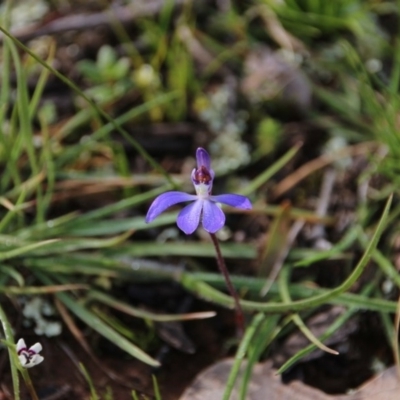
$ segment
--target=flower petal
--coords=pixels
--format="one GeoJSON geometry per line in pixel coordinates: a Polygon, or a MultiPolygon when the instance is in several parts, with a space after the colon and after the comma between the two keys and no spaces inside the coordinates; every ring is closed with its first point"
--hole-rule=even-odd
{"type": "Polygon", "coordinates": [[[210,200],[217,202],[223,203],[233,207],[247,210],[252,208],[250,201],[247,197],[241,195],[235,194],[224,194],[222,195],[212,196],[211,195],[210,200]]]}
{"type": "Polygon", "coordinates": [[[195,200],[198,198],[194,195],[192,195],[182,192],[174,191],[170,191],[160,195],[154,200],[149,209],[146,216],[146,223],[148,223],[155,219],[156,217],[168,208],[178,203],[195,200]]]}
{"type": "Polygon", "coordinates": [[[211,171],[211,162],[210,157],[208,153],[205,149],[201,148],[198,148],[196,152],[197,166],[198,168],[202,168],[200,167],[203,166],[209,171],[211,171]]]}
{"type": "Polygon", "coordinates": [[[28,366],[28,358],[23,354],[19,355],[18,356],[18,357],[22,366],[25,367],[26,367],[27,364],[28,366]]]}
{"type": "Polygon", "coordinates": [[[29,365],[29,366],[27,364],[27,368],[28,367],[32,367],[40,363],[44,360],[44,357],[38,354],[37,354],[33,356],[29,365]]]}
{"type": "Polygon", "coordinates": [[[198,226],[200,221],[200,217],[203,206],[204,200],[198,200],[193,203],[189,205],[182,209],[177,218],[177,224],[180,229],[186,234],[191,234],[195,231],[198,226]]]}
{"type": "Polygon", "coordinates": [[[16,346],[17,353],[18,353],[23,349],[27,349],[26,344],[24,340],[25,339],[20,338],[17,343],[16,346]]]}
{"type": "Polygon", "coordinates": [[[211,233],[215,233],[223,227],[225,223],[225,216],[223,212],[218,205],[209,200],[205,200],[203,206],[202,223],[203,227],[207,232],[211,233]]]}
{"type": "Polygon", "coordinates": [[[29,348],[29,350],[35,352],[36,354],[40,352],[41,350],[42,352],[42,345],[38,342],[36,343],[29,348]]]}
{"type": "Polygon", "coordinates": [[[44,360],[44,357],[38,354],[36,354],[32,356],[29,357],[29,356],[22,354],[18,356],[18,357],[22,366],[25,368],[31,368],[40,363],[44,360]]]}

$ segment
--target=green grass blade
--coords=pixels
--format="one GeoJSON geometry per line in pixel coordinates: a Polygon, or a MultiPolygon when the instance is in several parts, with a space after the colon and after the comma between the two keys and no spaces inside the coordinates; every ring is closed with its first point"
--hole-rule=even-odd
{"type": "Polygon", "coordinates": [[[6,339],[9,344],[8,349],[10,364],[12,380],[14,395],[14,400],[20,400],[20,386],[17,365],[18,360],[15,349],[15,341],[13,335],[11,326],[5,313],[3,309],[0,304],[0,318],[4,333],[6,339]],[[13,350],[10,346],[14,346],[13,350]]]}
{"type": "MultiPolygon", "coordinates": [[[[361,310],[366,310],[393,313],[396,309],[396,302],[386,300],[379,298],[372,298],[366,297],[360,294],[350,293],[343,293],[329,300],[327,303],[341,305],[348,307],[355,307],[361,310]]],[[[256,278],[232,276],[232,282],[239,292],[249,292],[254,295],[257,295],[264,284],[265,280],[256,278]]],[[[298,298],[309,298],[318,295],[330,293],[330,289],[314,287],[306,284],[291,284],[289,287],[290,293],[298,298]]],[[[210,284],[221,289],[225,288],[223,278],[217,274],[205,273],[193,273],[191,274],[185,274],[185,279],[192,280],[196,282],[200,281],[207,285],[210,284]]],[[[165,279],[169,274],[180,277],[182,275],[175,273],[174,275],[166,269],[159,271],[155,268],[154,275],[164,272],[163,278],[165,279]]],[[[274,295],[279,293],[278,286],[274,283],[271,287],[270,294],[274,295]]],[[[189,289],[195,287],[195,283],[189,285],[189,289]]],[[[221,304],[226,306],[226,304],[221,304]]]]}
{"type": "Polygon", "coordinates": [[[251,381],[252,373],[254,366],[260,359],[262,354],[275,337],[276,337],[280,330],[278,323],[280,316],[276,315],[272,316],[270,315],[263,320],[254,337],[254,338],[250,344],[248,351],[247,364],[243,374],[242,383],[239,390],[239,396],[240,400],[246,400],[249,385],[251,381]]]}
{"type": "MultiPolygon", "coordinates": [[[[292,313],[290,318],[308,340],[320,349],[326,352],[331,354],[338,355],[339,353],[323,344],[312,332],[307,326],[302,319],[298,313],[292,313]]],[[[283,302],[288,302],[292,301],[289,290],[288,285],[289,276],[290,268],[287,267],[281,271],[279,282],[280,292],[283,302]]]]}
{"type": "Polygon", "coordinates": [[[349,229],[341,240],[330,249],[326,251],[322,251],[315,255],[305,258],[304,260],[298,261],[294,264],[294,267],[307,267],[319,261],[332,258],[339,255],[343,251],[350,247],[354,242],[357,238],[359,234],[359,229],[355,227],[349,229]]]}
{"type": "Polygon", "coordinates": [[[3,252],[0,252],[0,260],[5,260],[18,257],[24,254],[31,252],[36,249],[43,246],[47,246],[54,243],[58,241],[57,239],[49,239],[51,240],[46,240],[41,242],[33,243],[26,245],[22,247],[7,251],[3,252]]]}
{"type": "Polygon", "coordinates": [[[168,182],[173,186],[175,186],[169,175],[143,148],[139,143],[135,140],[111,117],[92,100],[74,83],[58,71],[41,59],[25,45],[11,34],[4,27],[0,26],[0,30],[5,36],[9,38],[20,48],[36,60],[40,64],[67,85],[75,92],[81,96],[92,108],[96,110],[97,114],[106,119],[113,127],[117,131],[127,140],[131,143],[141,156],[155,169],[164,175],[168,182]]]}
{"type": "Polygon", "coordinates": [[[249,195],[253,193],[269,179],[288,163],[296,154],[299,150],[299,147],[294,147],[291,149],[266,170],[254,179],[242,190],[239,192],[243,195],[249,195]]]}
{"type": "MultiPolygon", "coordinates": [[[[347,279],[339,286],[325,293],[306,299],[299,300],[288,303],[272,303],[274,302],[265,303],[242,300],[241,303],[243,310],[266,312],[278,312],[298,311],[318,306],[324,303],[331,301],[339,295],[350,289],[357,280],[366,266],[374,251],[383,231],[386,226],[386,222],[392,200],[392,195],[388,200],[376,229],[363,255],[353,271],[347,279]]],[[[219,304],[224,305],[230,308],[234,308],[234,302],[232,298],[212,288],[203,282],[195,281],[188,275],[181,276],[181,283],[187,288],[194,291],[202,297],[210,301],[214,301],[219,304]]]]}
{"type": "Polygon", "coordinates": [[[223,400],[229,400],[239,373],[241,364],[246,354],[252,340],[256,333],[258,328],[265,318],[265,315],[260,313],[255,316],[250,324],[247,328],[236,353],[234,362],[229,375],[223,397],[223,400]]]}
{"type": "MultiPolygon", "coordinates": [[[[65,293],[59,292],[55,294],[59,300],[63,302],[65,306],[88,326],[90,327],[132,356],[153,367],[161,366],[159,362],[148,355],[135,345],[116,332],[106,324],[97,316],[81,304],[73,299],[72,297],[65,293]]],[[[37,276],[47,285],[52,285],[51,281],[48,277],[41,273],[36,272],[37,276]]]]}

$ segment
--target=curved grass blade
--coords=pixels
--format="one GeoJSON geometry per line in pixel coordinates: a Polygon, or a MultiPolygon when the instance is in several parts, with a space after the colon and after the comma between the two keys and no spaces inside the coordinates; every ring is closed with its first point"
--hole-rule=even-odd
{"type": "MultiPolygon", "coordinates": [[[[379,298],[369,298],[353,293],[341,293],[338,296],[327,301],[327,303],[332,304],[343,305],[348,307],[353,306],[361,310],[379,311],[381,312],[392,313],[396,311],[396,303],[394,302],[379,298]]],[[[221,278],[218,274],[206,273],[192,273],[190,274],[184,274],[184,284],[187,289],[192,291],[196,291],[196,282],[202,282],[205,286],[205,291],[211,290],[215,290],[210,284],[219,288],[224,288],[223,282],[221,278]]],[[[236,288],[240,291],[244,291],[257,294],[265,282],[257,278],[232,276],[232,280],[236,288]]],[[[297,297],[306,298],[330,292],[329,289],[307,286],[303,284],[292,284],[290,287],[290,292],[297,297]]],[[[152,274],[160,273],[165,278],[177,279],[179,283],[182,282],[182,273],[172,273],[165,268],[161,271],[155,270],[152,274]]],[[[271,294],[278,294],[277,284],[273,284],[270,291],[271,294]]],[[[229,307],[229,300],[223,300],[220,304],[229,307]]],[[[200,288],[199,294],[201,298],[202,293],[200,288]]],[[[290,311],[285,308],[285,312],[290,311]]]]}
{"type": "Polygon", "coordinates": [[[308,257],[304,260],[298,261],[294,264],[294,267],[306,267],[316,262],[334,257],[338,255],[349,247],[357,238],[359,234],[359,229],[354,227],[349,229],[341,240],[330,249],[325,251],[319,251],[316,255],[308,257]]]}
{"type": "MultiPolygon", "coordinates": [[[[386,222],[392,200],[392,196],[390,196],[374,233],[363,255],[354,269],[347,279],[342,284],[335,288],[324,293],[306,299],[298,300],[288,303],[278,303],[268,302],[266,303],[242,300],[241,305],[244,310],[274,313],[299,311],[309,308],[316,307],[324,303],[331,301],[339,295],[350,289],[360,276],[371,257],[374,251],[383,231],[386,226],[386,222]]],[[[203,282],[196,281],[188,275],[182,275],[180,282],[187,288],[196,292],[202,297],[210,301],[214,301],[219,304],[234,308],[234,302],[232,298],[212,288],[203,282]]]]}
{"type": "Polygon", "coordinates": [[[10,251],[0,252],[0,260],[4,260],[18,257],[24,254],[31,252],[36,249],[40,247],[49,245],[59,241],[58,239],[49,239],[51,240],[40,241],[42,242],[33,243],[26,245],[22,247],[11,250],[10,251]]]}
{"type": "Polygon", "coordinates": [[[5,230],[14,217],[16,215],[23,210],[24,206],[23,203],[25,199],[26,193],[25,191],[21,191],[20,195],[19,196],[15,205],[11,204],[9,200],[5,198],[3,198],[4,204],[2,205],[7,205],[8,211],[3,217],[0,222],[0,232],[6,231],[5,230]]]}
{"type": "Polygon", "coordinates": [[[127,314],[136,317],[160,322],[179,321],[183,321],[197,319],[202,319],[214,317],[217,313],[213,311],[207,312],[197,312],[185,314],[157,314],[139,309],[118,300],[116,300],[112,297],[98,291],[91,290],[88,294],[86,301],[98,301],[104,304],[114,308],[127,314]]]}
{"type": "MultiPolygon", "coordinates": [[[[336,320],[320,337],[320,340],[326,340],[346,322],[351,316],[357,312],[357,308],[352,308],[348,310],[338,318],[336,320]]],[[[284,363],[275,374],[281,374],[297,362],[317,348],[317,346],[313,343],[300,351],[284,363]]]]}
{"type": "MultiPolygon", "coordinates": [[[[20,287],[23,287],[25,283],[24,277],[19,273],[17,269],[7,265],[1,265],[1,270],[2,274],[7,275],[15,280],[20,287]]],[[[6,287],[3,287],[0,283],[0,291],[5,288],[9,289],[9,282],[6,287]]]]}
{"type": "MultiPolygon", "coordinates": [[[[294,313],[289,317],[294,323],[300,329],[303,334],[309,341],[322,350],[326,352],[334,355],[338,355],[340,353],[328,347],[321,342],[306,325],[303,320],[298,313],[294,313]]],[[[288,267],[281,271],[281,275],[279,280],[279,284],[281,296],[284,302],[288,302],[292,301],[288,287],[288,281],[290,269],[288,267]]]]}
{"type": "Polygon", "coordinates": [[[46,255],[68,253],[77,251],[85,249],[103,249],[109,247],[115,246],[123,242],[132,235],[133,231],[128,231],[121,235],[115,237],[103,239],[88,238],[66,239],[57,239],[57,242],[50,247],[40,248],[34,251],[32,251],[32,255],[46,255]]]}

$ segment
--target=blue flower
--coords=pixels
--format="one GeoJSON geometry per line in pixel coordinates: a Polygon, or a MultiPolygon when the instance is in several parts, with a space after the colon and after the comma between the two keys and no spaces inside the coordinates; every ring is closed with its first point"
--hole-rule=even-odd
{"type": "Polygon", "coordinates": [[[197,167],[192,172],[191,177],[196,193],[195,195],[177,191],[172,191],[161,194],[154,200],[150,207],[146,216],[146,222],[148,223],[154,220],[157,216],[170,207],[181,202],[193,202],[181,210],[177,218],[177,225],[184,233],[189,234],[193,233],[201,222],[204,229],[210,233],[215,233],[225,225],[225,215],[217,203],[222,203],[236,208],[248,210],[252,208],[251,204],[248,198],[244,196],[235,194],[211,195],[213,180],[215,175],[211,167],[210,155],[202,148],[198,148],[196,153],[197,163],[197,167]]]}

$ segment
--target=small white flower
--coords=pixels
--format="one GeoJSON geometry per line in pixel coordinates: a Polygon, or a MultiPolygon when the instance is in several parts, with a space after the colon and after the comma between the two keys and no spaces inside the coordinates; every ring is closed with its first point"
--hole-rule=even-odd
{"type": "Polygon", "coordinates": [[[22,366],[26,368],[30,368],[42,362],[45,359],[38,353],[42,350],[42,346],[39,342],[35,344],[28,349],[26,346],[24,339],[20,338],[18,341],[16,346],[18,357],[20,361],[22,366]]]}

